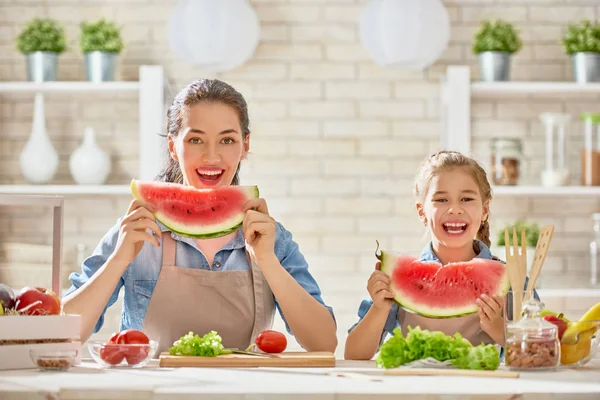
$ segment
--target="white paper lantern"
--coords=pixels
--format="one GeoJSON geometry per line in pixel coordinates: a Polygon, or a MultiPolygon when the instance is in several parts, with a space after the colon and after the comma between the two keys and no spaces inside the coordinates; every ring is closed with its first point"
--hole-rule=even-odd
{"type": "Polygon", "coordinates": [[[372,0],[365,9],[362,15],[360,23],[360,38],[369,55],[378,65],[392,67],[414,69],[422,69],[434,63],[448,45],[450,34],[450,23],[448,13],[441,0],[372,0]]]}
{"type": "Polygon", "coordinates": [[[252,57],[260,38],[260,24],[255,11],[248,0],[181,0],[172,12],[169,21],[168,31],[170,47],[177,55],[189,64],[215,71],[224,71],[232,69],[242,64],[252,57]]]}

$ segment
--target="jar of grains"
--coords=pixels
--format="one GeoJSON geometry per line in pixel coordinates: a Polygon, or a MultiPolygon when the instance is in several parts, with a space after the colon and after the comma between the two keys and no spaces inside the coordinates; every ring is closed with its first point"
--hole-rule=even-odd
{"type": "Polygon", "coordinates": [[[491,142],[491,155],[490,162],[492,182],[496,185],[517,185],[520,177],[520,169],[522,158],[522,140],[515,138],[494,138],[491,142]]]}

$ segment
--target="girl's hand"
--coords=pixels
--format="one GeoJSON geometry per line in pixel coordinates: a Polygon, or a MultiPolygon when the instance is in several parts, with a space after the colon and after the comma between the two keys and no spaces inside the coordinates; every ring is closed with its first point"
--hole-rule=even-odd
{"type": "Polygon", "coordinates": [[[146,208],[141,205],[137,200],[133,200],[130,205],[125,217],[120,224],[119,235],[115,249],[111,257],[116,260],[125,265],[129,265],[135,258],[141,249],[145,241],[152,243],[155,247],[160,247],[160,243],[157,237],[161,237],[162,233],[160,227],[156,224],[154,215],[146,208]],[[156,238],[152,233],[157,234],[156,238]]]}
{"type": "Polygon", "coordinates": [[[246,214],[242,226],[244,236],[250,256],[260,267],[262,262],[270,258],[275,256],[274,247],[276,232],[276,225],[275,221],[269,214],[266,202],[263,198],[249,200],[244,207],[246,214]]]}
{"type": "Polygon", "coordinates": [[[504,321],[502,312],[503,308],[504,300],[502,297],[496,296],[492,297],[482,294],[480,298],[476,300],[478,307],[478,312],[482,329],[491,337],[498,342],[496,337],[503,336],[504,328],[504,321]]]}
{"type": "Polygon", "coordinates": [[[376,262],[376,270],[371,275],[367,284],[367,289],[371,298],[373,301],[373,307],[380,309],[390,310],[394,296],[394,295],[390,288],[391,281],[388,275],[381,271],[380,268],[381,262],[376,262]]]}

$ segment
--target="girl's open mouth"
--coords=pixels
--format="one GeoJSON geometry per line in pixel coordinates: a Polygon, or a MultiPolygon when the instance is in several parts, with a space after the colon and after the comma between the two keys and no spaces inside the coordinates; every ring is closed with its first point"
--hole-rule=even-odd
{"type": "Polygon", "coordinates": [[[196,169],[196,171],[200,180],[204,185],[211,186],[215,185],[219,182],[222,177],[224,173],[224,169],[207,169],[204,168],[200,169],[196,169]]]}
{"type": "Polygon", "coordinates": [[[468,225],[467,223],[459,222],[454,222],[450,223],[445,223],[442,225],[444,230],[448,233],[453,235],[457,235],[461,234],[466,231],[468,225]]]}

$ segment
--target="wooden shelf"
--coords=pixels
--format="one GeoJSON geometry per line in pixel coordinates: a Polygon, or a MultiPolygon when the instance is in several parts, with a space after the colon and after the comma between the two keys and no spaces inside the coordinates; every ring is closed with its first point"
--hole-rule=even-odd
{"type": "Polygon", "coordinates": [[[0,193],[5,194],[43,194],[47,195],[51,194],[58,195],[130,195],[130,185],[126,184],[122,185],[74,185],[0,185],[0,193]]]}
{"type": "Polygon", "coordinates": [[[600,186],[563,186],[555,187],[533,186],[493,186],[492,188],[494,196],[560,196],[583,197],[587,196],[592,197],[600,197],[600,186]]]}
{"type": "Polygon", "coordinates": [[[471,92],[473,96],[483,96],[517,94],[583,94],[583,93],[600,95],[600,83],[587,83],[585,84],[573,82],[537,82],[525,81],[521,82],[513,81],[505,82],[473,82],[471,85],[471,92]]]}
{"type": "Polygon", "coordinates": [[[34,93],[39,92],[50,93],[55,92],[138,92],[140,88],[139,82],[135,81],[120,81],[95,83],[84,81],[61,81],[37,83],[33,82],[10,82],[0,82],[0,93],[19,92],[23,93],[30,92],[34,93]]]}

